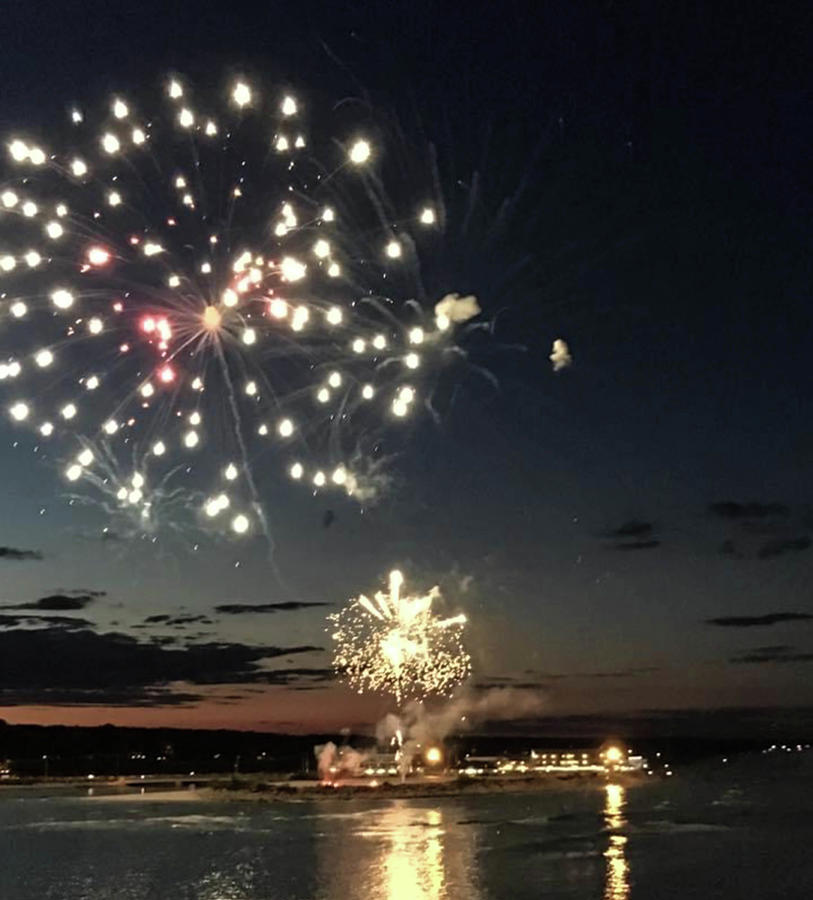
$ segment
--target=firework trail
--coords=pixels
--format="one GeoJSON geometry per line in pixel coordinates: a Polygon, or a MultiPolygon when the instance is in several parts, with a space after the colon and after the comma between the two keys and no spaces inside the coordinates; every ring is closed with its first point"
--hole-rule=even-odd
{"type": "Polygon", "coordinates": [[[413,414],[454,341],[456,327],[480,313],[474,296],[427,297],[419,284],[419,257],[438,233],[442,202],[432,201],[431,176],[404,210],[387,201],[377,164],[385,152],[355,123],[316,120],[309,131],[304,103],[285,91],[262,90],[239,78],[214,102],[180,78],[171,78],[152,102],[115,96],[96,115],[73,109],[65,128],[39,139],[20,131],[7,139],[8,168],[0,183],[0,378],[8,392],[4,408],[13,424],[33,431],[41,445],[50,441],[74,496],[88,495],[113,518],[128,518],[135,531],[155,532],[166,518],[239,536],[261,531],[272,542],[255,473],[271,453],[278,471],[314,492],[336,490],[370,503],[385,479],[370,461],[370,449],[382,433],[413,414]]]}
{"type": "Polygon", "coordinates": [[[463,614],[443,619],[432,610],[433,603],[441,598],[437,586],[422,596],[402,596],[403,576],[397,569],[389,574],[389,592],[377,592],[372,600],[363,595],[350,601],[340,612],[329,617],[330,630],[334,643],[333,664],[338,674],[360,693],[375,691],[392,693],[399,705],[404,699],[421,699],[431,694],[447,694],[470,674],[471,661],[462,644],[462,634],[466,619],[463,614]]]}

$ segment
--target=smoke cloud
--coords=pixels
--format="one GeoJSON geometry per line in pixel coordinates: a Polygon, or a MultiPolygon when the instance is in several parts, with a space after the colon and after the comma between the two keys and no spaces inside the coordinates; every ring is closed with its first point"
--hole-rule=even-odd
{"type": "MultiPolygon", "coordinates": [[[[546,699],[541,692],[507,687],[500,687],[482,691],[464,689],[447,701],[430,707],[419,701],[413,701],[407,704],[400,714],[389,713],[376,724],[376,738],[378,746],[394,748],[400,777],[403,781],[411,770],[413,762],[421,750],[444,741],[450,734],[468,730],[482,722],[518,719],[540,715],[546,707],[546,699]]],[[[333,741],[314,747],[319,777],[323,782],[361,776],[370,753],[347,746],[338,747],[333,741]]]]}
{"type": "Polygon", "coordinates": [[[455,292],[444,296],[435,306],[435,317],[444,317],[452,323],[462,323],[478,315],[481,311],[477,298],[473,295],[461,296],[455,292]]]}
{"type": "Polygon", "coordinates": [[[552,351],[549,357],[552,363],[553,371],[557,372],[570,366],[573,360],[567,343],[562,339],[557,339],[553,341],[552,351]]]}
{"type": "Polygon", "coordinates": [[[398,765],[402,780],[411,769],[413,761],[421,747],[441,742],[452,733],[467,730],[485,721],[494,721],[519,719],[541,714],[547,704],[544,694],[506,687],[475,693],[466,689],[437,708],[427,708],[420,700],[407,703],[400,715],[389,714],[377,724],[376,737],[380,745],[399,745],[398,765]]]}
{"type": "Polygon", "coordinates": [[[361,774],[363,764],[368,754],[356,750],[348,746],[338,747],[334,742],[328,742],[323,745],[318,745],[313,749],[317,760],[317,770],[321,780],[335,780],[341,777],[354,777],[361,774]]]}

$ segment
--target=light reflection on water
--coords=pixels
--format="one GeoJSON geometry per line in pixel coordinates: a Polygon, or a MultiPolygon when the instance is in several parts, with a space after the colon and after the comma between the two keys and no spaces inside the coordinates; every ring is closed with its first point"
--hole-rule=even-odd
{"type": "Polygon", "coordinates": [[[813,877],[813,770],[765,772],[758,761],[718,775],[713,773],[628,788],[611,785],[516,794],[428,798],[337,799],[295,803],[153,802],[147,797],[107,801],[100,797],[56,796],[30,790],[0,792],[0,900],[276,900],[563,900],[649,900],[681,897],[713,900],[723,880],[737,900],[810,900],[813,877]]]}
{"type": "Polygon", "coordinates": [[[425,814],[425,827],[419,830],[413,827],[416,823],[404,820],[412,818],[409,811],[401,807],[395,807],[385,816],[392,831],[391,839],[382,852],[382,866],[385,884],[381,896],[393,900],[427,900],[443,895],[445,879],[442,838],[443,838],[442,816],[439,810],[427,810],[425,814]]]}
{"type": "Polygon", "coordinates": [[[606,827],[609,833],[609,843],[604,855],[606,862],[606,876],[604,900],[627,900],[630,894],[629,865],[626,856],[627,837],[616,832],[627,823],[623,813],[626,802],[626,792],[623,786],[608,783],[605,790],[605,803],[603,811],[606,827]]]}
{"type": "Polygon", "coordinates": [[[318,848],[321,866],[331,872],[324,881],[330,884],[330,897],[365,897],[383,900],[441,900],[466,897],[470,900],[478,900],[481,894],[478,884],[476,850],[477,829],[460,824],[462,812],[456,805],[448,804],[434,808],[418,808],[406,801],[396,800],[389,806],[369,811],[369,820],[362,829],[353,831],[354,845],[352,853],[342,852],[347,846],[347,834],[325,835],[318,848]]]}

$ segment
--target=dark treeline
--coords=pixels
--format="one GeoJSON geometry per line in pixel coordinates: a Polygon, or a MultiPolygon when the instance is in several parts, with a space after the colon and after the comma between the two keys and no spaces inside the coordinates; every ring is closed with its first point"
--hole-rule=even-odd
{"type": "Polygon", "coordinates": [[[0,720],[0,759],[9,762],[13,774],[23,776],[127,775],[131,774],[207,772],[211,773],[269,771],[291,772],[306,771],[314,766],[314,745],[336,737],[321,735],[308,736],[221,730],[156,729],[126,728],[109,725],[93,727],[10,725],[0,720]]]}
{"type": "MultiPolygon", "coordinates": [[[[359,748],[372,747],[373,741],[369,736],[299,735],[219,730],[159,729],[124,728],[108,725],[93,727],[10,725],[0,719],[0,760],[5,760],[13,777],[52,778],[93,775],[104,776],[152,774],[254,773],[305,774],[315,771],[314,747],[329,740],[359,748]]],[[[487,755],[523,755],[533,748],[564,749],[594,749],[603,741],[600,736],[546,736],[466,735],[447,740],[447,758],[462,759],[467,753],[487,755]]],[[[641,739],[631,743],[632,749],[655,761],[658,752],[671,763],[691,762],[702,758],[727,755],[765,748],[765,740],[748,739],[728,740],[688,737],[663,739],[641,739]]]]}

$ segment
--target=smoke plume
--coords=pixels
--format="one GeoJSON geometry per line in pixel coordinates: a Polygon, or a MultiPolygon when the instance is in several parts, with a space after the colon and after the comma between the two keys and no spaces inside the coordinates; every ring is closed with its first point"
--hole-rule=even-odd
{"type": "Polygon", "coordinates": [[[559,338],[553,341],[552,351],[549,357],[552,363],[554,373],[570,366],[573,360],[568,345],[564,340],[559,338]]]}
{"type": "Polygon", "coordinates": [[[444,317],[451,323],[462,323],[478,315],[481,311],[477,298],[473,295],[461,296],[455,292],[444,296],[435,306],[435,316],[444,317]]]}
{"type": "Polygon", "coordinates": [[[338,747],[334,742],[328,742],[323,745],[318,745],[313,749],[317,760],[317,768],[320,780],[336,780],[341,777],[354,777],[360,775],[367,754],[356,750],[348,746],[338,747]]]}
{"type": "Polygon", "coordinates": [[[507,687],[475,693],[466,689],[438,707],[429,708],[419,701],[407,703],[400,715],[388,714],[377,724],[376,737],[379,745],[398,745],[398,765],[402,780],[411,769],[413,761],[421,747],[439,743],[452,733],[468,730],[485,721],[496,721],[523,718],[540,714],[545,706],[545,698],[541,693],[507,687]]]}

